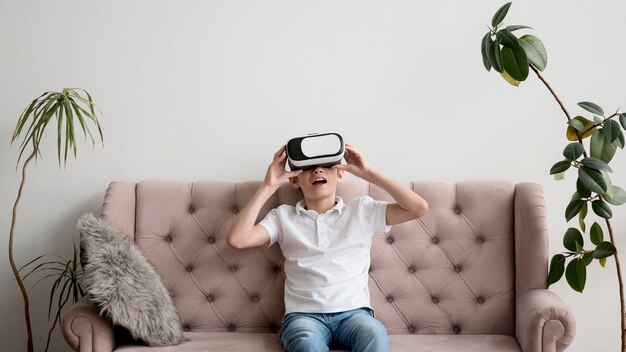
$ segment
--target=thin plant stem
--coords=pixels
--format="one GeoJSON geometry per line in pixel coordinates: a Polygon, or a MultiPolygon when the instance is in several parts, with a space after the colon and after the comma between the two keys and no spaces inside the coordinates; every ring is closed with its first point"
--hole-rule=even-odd
{"type": "MultiPolygon", "coordinates": [[[[626,303],[624,299],[624,285],[621,273],[621,267],[619,257],[619,250],[614,254],[615,258],[615,261],[618,278],[619,285],[621,296],[620,294],[621,312],[622,316],[621,323],[622,351],[626,351],[626,315],[625,311],[626,303]]],[[[612,243],[615,245],[615,241],[613,232],[611,224],[609,219],[605,219],[609,233],[610,238],[612,243]]]]}
{"type": "MultiPolygon", "coordinates": [[[[571,116],[560,99],[548,83],[539,72],[533,65],[529,65],[530,68],[535,72],[538,77],[544,84],[556,100],[560,107],[564,113],[569,123],[570,120],[571,122],[571,116]]],[[[582,142],[582,138],[578,131],[576,129],[575,132],[578,139],[579,143],[583,144],[582,142]]],[[[583,149],[583,154],[586,159],[588,156],[585,149],[584,151],[583,149]]]]}
{"type": "MultiPolygon", "coordinates": [[[[621,338],[622,344],[621,351],[626,352],[626,303],[624,297],[624,285],[621,272],[621,266],[619,258],[619,252],[614,253],[619,286],[621,311],[621,338]]],[[[551,87],[541,75],[537,69],[531,65],[528,66],[533,70],[548,89],[555,99],[565,114],[569,122],[571,117],[564,105],[551,87]]],[[[615,244],[615,240],[610,220],[609,219],[605,219],[609,233],[611,243],[615,244]]],[[[577,130],[576,134],[580,143],[582,144],[582,139],[577,130]]],[[[586,150],[583,153],[586,158],[587,156],[586,150]]],[[[599,199],[603,199],[600,195],[599,199]]],[[[614,115],[610,117],[616,116],[614,115]]]]}
{"type": "Polygon", "coordinates": [[[13,273],[21,292],[24,302],[24,308],[25,320],[27,328],[27,334],[28,338],[27,343],[27,352],[33,352],[34,350],[32,331],[29,310],[29,298],[26,289],[18,271],[14,258],[13,247],[15,223],[16,223],[16,217],[17,207],[21,197],[26,177],[26,168],[31,160],[37,155],[37,147],[33,139],[33,151],[26,161],[24,163],[22,171],[22,178],[15,203],[13,208],[12,219],[9,238],[9,260],[13,273]]]}

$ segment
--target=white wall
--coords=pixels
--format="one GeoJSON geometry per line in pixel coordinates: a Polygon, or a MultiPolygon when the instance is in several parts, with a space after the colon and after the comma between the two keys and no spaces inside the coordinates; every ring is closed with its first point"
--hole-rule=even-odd
{"type": "MultiPolygon", "coordinates": [[[[78,238],[73,224],[80,213],[99,210],[107,184],[114,180],[167,179],[235,181],[261,179],[274,151],[291,136],[318,131],[339,131],[363,152],[371,164],[399,181],[432,180],[505,179],[537,182],[544,185],[548,207],[551,253],[559,251],[566,226],[562,214],[573,189],[574,175],[559,183],[547,174],[552,164],[563,157],[565,117],[546,89],[534,75],[518,89],[506,84],[496,73],[483,70],[479,44],[501,1],[205,1],[20,1],[0,0],[0,167],[0,306],[2,351],[21,351],[25,343],[21,302],[6,259],[9,224],[20,175],[15,169],[18,145],[8,146],[18,115],[30,100],[45,91],[79,86],[90,91],[104,113],[105,148],[80,143],[78,159],[69,161],[65,170],[57,167],[55,137],[51,128],[43,147],[44,159],[30,169],[18,216],[16,251],[20,264],[42,253],[71,254],[71,241],[78,238]]],[[[575,104],[586,99],[600,104],[609,112],[625,106],[624,83],[626,76],[623,16],[626,2],[617,1],[586,2],[525,0],[514,3],[505,23],[531,25],[547,47],[550,61],[544,75],[573,114],[583,113],[575,104]]],[[[575,311],[579,331],[571,351],[619,350],[619,301],[613,259],[604,270],[594,262],[583,295],[571,291],[564,280],[553,287],[575,311]]],[[[34,327],[39,348],[45,340],[48,286],[32,288],[34,327]]],[[[618,235],[617,248],[626,248],[626,207],[615,211],[614,227],[618,235]]],[[[621,152],[613,163],[615,184],[626,186],[626,154],[621,152]]],[[[67,350],[59,335],[55,337],[53,351],[67,350]]]]}

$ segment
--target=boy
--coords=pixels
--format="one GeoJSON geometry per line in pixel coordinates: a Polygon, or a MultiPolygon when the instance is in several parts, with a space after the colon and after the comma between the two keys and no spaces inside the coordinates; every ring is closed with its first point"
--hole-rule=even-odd
{"type": "Polygon", "coordinates": [[[375,318],[369,302],[368,275],[372,238],[375,231],[385,231],[388,227],[421,217],[428,209],[427,202],[408,188],[388,178],[369,166],[361,154],[351,144],[346,144],[344,155],[347,165],[317,166],[308,169],[288,172],[284,169],[286,162],[285,145],[278,150],[269,166],[263,183],[242,211],[227,236],[228,243],[235,248],[246,248],[279,243],[285,259],[285,313],[280,332],[280,340],[285,352],[309,352],[328,351],[332,342],[355,352],[389,352],[389,340],[385,327],[375,318]],[[342,199],[336,196],[336,184],[342,181],[344,171],[377,185],[391,195],[397,203],[387,203],[363,196],[344,204],[342,199]],[[254,223],[263,205],[287,178],[293,187],[301,189],[305,198],[295,206],[282,205],[274,209],[258,224],[254,223]]]}

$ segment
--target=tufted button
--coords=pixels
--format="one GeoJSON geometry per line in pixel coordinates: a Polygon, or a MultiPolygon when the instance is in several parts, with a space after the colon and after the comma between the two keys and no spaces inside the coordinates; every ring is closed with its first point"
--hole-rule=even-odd
{"type": "Polygon", "coordinates": [[[416,267],[414,266],[410,266],[409,265],[408,270],[410,273],[415,273],[416,271],[416,267]]]}
{"type": "Polygon", "coordinates": [[[460,334],[461,329],[458,325],[454,325],[456,326],[453,326],[453,330],[455,334],[460,334]]]}
{"type": "Polygon", "coordinates": [[[431,300],[433,304],[438,304],[439,302],[439,301],[438,297],[434,296],[433,296],[431,300]]]}
{"type": "Polygon", "coordinates": [[[408,331],[410,334],[414,334],[416,330],[414,326],[408,326],[408,331]]]}
{"type": "Polygon", "coordinates": [[[281,271],[281,267],[280,265],[276,265],[273,267],[273,271],[276,273],[280,273],[281,271]]]}
{"type": "Polygon", "coordinates": [[[227,327],[228,331],[231,332],[235,331],[236,328],[235,325],[231,324],[230,323],[227,327]]]}
{"type": "Polygon", "coordinates": [[[433,244],[438,244],[439,242],[439,238],[437,237],[433,237],[431,240],[433,244]]]}
{"type": "Polygon", "coordinates": [[[233,207],[232,211],[234,214],[238,214],[239,213],[239,209],[237,207],[233,207]]]}
{"type": "Polygon", "coordinates": [[[461,212],[459,208],[455,208],[454,211],[454,213],[458,215],[458,214],[462,213],[461,212]]]}
{"type": "Polygon", "coordinates": [[[207,295],[206,298],[208,302],[212,302],[214,301],[214,297],[211,295],[207,295]]]}
{"type": "Polygon", "coordinates": [[[172,242],[172,238],[171,235],[167,235],[164,240],[166,241],[164,242],[170,243],[172,242]]]}
{"type": "Polygon", "coordinates": [[[477,297],[477,302],[480,304],[484,303],[484,298],[480,297],[477,297]]]}
{"type": "Polygon", "coordinates": [[[485,240],[483,236],[477,236],[476,241],[479,243],[483,243],[485,240]]]}
{"type": "Polygon", "coordinates": [[[252,302],[258,302],[259,300],[259,296],[255,294],[253,296],[252,294],[250,298],[252,302]]]}
{"type": "Polygon", "coordinates": [[[188,210],[189,213],[192,214],[195,212],[195,208],[191,205],[189,205],[188,210]]]}
{"type": "Polygon", "coordinates": [[[193,269],[191,265],[189,265],[185,267],[186,272],[190,273],[190,271],[191,273],[193,269]]]}
{"type": "Polygon", "coordinates": [[[456,273],[460,273],[462,268],[461,265],[456,265],[455,267],[454,265],[454,270],[456,273]]]}
{"type": "Polygon", "coordinates": [[[185,324],[183,327],[183,329],[185,332],[189,332],[191,329],[189,325],[185,324]]]}
{"type": "Polygon", "coordinates": [[[234,273],[234,271],[235,273],[238,269],[237,265],[233,265],[229,266],[230,271],[234,273]]]}
{"type": "Polygon", "coordinates": [[[392,244],[394,242],[394,238],[390,236],[388,237],[387,238],[387,242],[388,244],[392,244]]]}
{"type": "Polygon", "coordinates": [[[274,322],[271,322],[269,325],[270,332],[271,331],[275,333],[278,332],[278,324],[274,322]]]}
{"type": "Polygon", "coordinates": [[[211,244],[213,244],[217,241],[216,240],[214,236],[212,236],[208,238],[208,242],[211,244]]]}
{"type": "Polygon", "coordinates": [[[394,302],[394,297],[390,295],[386,297],[387,302],[391,303],[394,302]]]}

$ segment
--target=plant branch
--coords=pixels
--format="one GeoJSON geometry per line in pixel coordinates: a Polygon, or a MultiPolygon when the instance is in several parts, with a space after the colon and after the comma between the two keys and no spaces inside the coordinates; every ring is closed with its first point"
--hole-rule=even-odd
{"type": "MultiPolygon", "coordinates": [[[[552,88],[539,72],[533,65],[529,65],[530,68],[535,72],[538,77],[544,84],[556,100],[559,105],[566,116],[568,122],[571,121],[571,117],[569,113],[558,96],[556,94],[552,88]]],[[[579,142],[582,146],[582,138],[578,131],[574,129],[574,133],[575,132],[579,142]]],[[[588,157],[586,150],[583,150],[583,154],[585,158],[588,157]]]]}
{"type": "Polygon", "coordinates": [[[551,87],[548,83],[539,72],[533,65],[529,65],[529,67],[533,70],[548,89],[553,96],[556,100],[559,105],[566,116],[568,121],[570,121],[571,117],[569,113],[559,98],[551,87]]]}
{"type": "Polygon", "coordinates": [[[24,311],[27,328],[27,332],[28,340],[27,344],[28,352],[33,352],[34,348],[33,341],[29,310],[29,300],[27,292],[22,279],[21,278],[14,259],[13,246],[17,207],[20,200],[25,182],[26,174],[26,168],[31,160],[37,155],[37,146],[34,139],[33,142],[33,151],[26,161],[24,163],[22,171],[22,178],[15,203],[13,208],[12,219],[9,238],[9,259],[12,270],[24,300],[24,311]]]}
{"type": "MultiPolygon", "coordinates": [[[[621,313],[621,331],[622,351],[626,351],[626,303],[624,297],[624,285],[621,272],[621,267],[619,259],[618,252],[614,253],[620,293],[621,313]]],[[[528,66],[534,71],[556,100],[565,114],[569,122],[571,120],[571,116],[561,101],[552,88],[533,65],[528,66]]],[[[611,242],[615,246],[615,242],[612,227],[609,219],[605,219],[609,233],[611,242]]],[[[575,130],[577,136],[580,143],[582,144],[582,140],[581,136],[577,130],[575,130]]],[[[617,115],[617,112],[603,121],[611,118],[617,115]]],[[[584,149],[583,153],[586,158],[587,156],[586,152],[584,149]]],[[[598,199],[602,199],[601,195],[597,195],[598,199]]]]}
{"type": "MultiPolygon", "coordinates": [[[[624,285],[621,272],[621,268],[620,261],[618,256],[619,252],[614,253],[615,260],[617,273],[619,286],[621,294],[620,297],[621,308],[622,316],[621,323],[622,351],[626,346],[626,329],[625,314],[624,315],[626,303],[623,294],[624,290],[624,285]]],[[[614,246],[615,244],[615,240],[611,224],[609,219],[605,219],[609,233],[610,239],[614,246]]]]}

